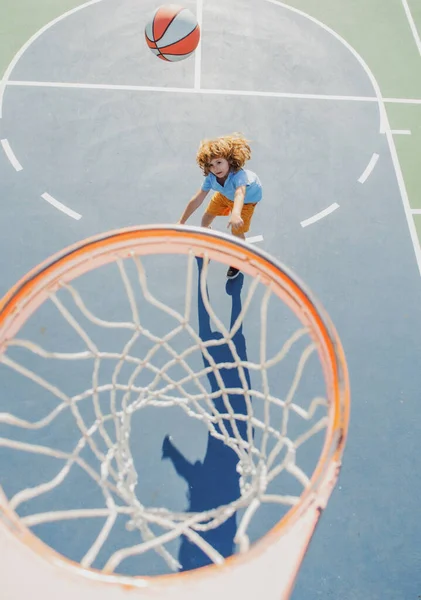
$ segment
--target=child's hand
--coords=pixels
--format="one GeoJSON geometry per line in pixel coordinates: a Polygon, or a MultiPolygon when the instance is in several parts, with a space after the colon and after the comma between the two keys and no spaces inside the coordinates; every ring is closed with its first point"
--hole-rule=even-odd
{"type": "Polygon", "coordinates": [[[231,227],[234,232],[237,228],[241,228],[244,224],[244,222],[240,215],[235,215],[237,214],[232,213],[228,223],[228,227],[231,227]]]}

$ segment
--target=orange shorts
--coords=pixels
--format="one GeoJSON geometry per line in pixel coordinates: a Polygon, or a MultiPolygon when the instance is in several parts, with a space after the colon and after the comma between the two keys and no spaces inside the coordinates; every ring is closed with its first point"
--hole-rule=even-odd
{"type": "MultiPolygon", "coordinates": [[[[234,203],[219,192],[216,192],[211,199],[205,213],[215,216],[229,216],[232,211],[234,203]]],[[[250,223],[256,204],[257,203],[247,203],[249,204],[244,204],[241,213],[241,218],[243,219],[244,225],[234,231],[237,233],[245,233],[249,231],[250,223]]]]}

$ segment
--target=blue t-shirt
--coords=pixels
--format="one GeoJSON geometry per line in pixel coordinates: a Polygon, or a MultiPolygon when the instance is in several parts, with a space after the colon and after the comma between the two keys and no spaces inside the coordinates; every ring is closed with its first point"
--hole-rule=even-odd
{"type": "Polygon", "coordinates": [[[242,186],[246,186],[244,204],[259,202],[262,198],[262,188],[261,183],[257,175],[253,172],[248,170],[241,169],[235,173],[230,171],[223,185],[219,184],[215,175],[211,173],[205,177],[202,187],[202,191],[210,191],[211,189],[221,193],[230,200],[233,201],[236,189],[242,186]]]}

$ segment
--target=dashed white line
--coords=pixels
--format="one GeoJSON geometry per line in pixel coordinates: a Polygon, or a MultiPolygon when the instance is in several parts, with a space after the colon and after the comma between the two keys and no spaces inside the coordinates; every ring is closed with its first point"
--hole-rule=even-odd
{"type": "MultiPolygon", "coordinates": [[[[197,49],[196,47],[195,56],[195,61],[194,84],[194,88],[199,91],[201,84],[201,48],[202,44],[200,40],[197,49]]],[[[203,8],[202,0],[197,0],[197,8],[196,15],[200,30],[202,33],[203,8]]]]}
{"type": "Polygon", "coordinates": [[[373,154],[369,162],[369,163],[363,173],[358,180],[361,184],[365,183],[365,182],[371,174],[376,165],[379,158],[379,154],[374,153],[373,154]]]}
{"type": "Polygon", "coordinates": [[[80,220],[82,217],[82,215],[74,211],[55,199],[50,195],[51,194],[45,193],[41,195],[41,197],[48,202],[53,206],[64,213],[76,220],[80,220]]]}
{"type": "Polygon", "coordinates": [[[255,236],[247,237],[245,241],[251,244],[255,243],[262,242],[264,239],[262,235],[257,235],[255,236]]]}
{"type": "Polygon", "coordinates": [[[391,133],[394,135],[411,135],[411,130],[391,130],[391,133]]]}
{"type": "MultiPolygon", "coordinates": [[[[0,119],[2,115],[3,96],[6,85],[23,85],[45,87],[61,87],[85,89],[112,89],[142,91],[161,91],[166,92],[219,94],[303,99],[308,100],[336,100],[366,102],[375,102],[379,105],[381,121],[381,132],[385,132],[388,138],[390,148],[406,214],[418,214],[417,209],[411,211],[408,201],[399,163],[393,143],[393,137],[384,108],[385,103],[411,104],[416,105],[421,104],[421,99],[397,98],[383,98],[378,84],[372,72],[359,54],[340,35],[323,23],[305,13],[276,0],[267,0],[301,15],[317,24],[330,33],[344,45],[358,60],[371,81],[377,97],[357,96],[347,96],[312,94],[278,93],[264,92],[252,92],[237,90],[208,90],[173,88],[157,88],[142,86],[114,86],[106,85],[58,84],[54,82],[22,82],[9,80],[12,71],[24,53],[35,40],[51,26],[76,11],[101,1],[102,0],[91,0],[52,21],[41,29],[25,43],[15,56],[6,71],[0,83],[0,119]]],[[[79,214],[67,208],[48,194],[44,194],[43,198],[64,212],[77,219],[82,218],[79,214]]],[[[340,206],[335,203],[323,211],[300,224],[304,227],[322,218],[340,206]]],[[[406,0],[402,0],[404,5],[417,46],[421,53],[421,43],[406,0]]],[[[418,240],[415,240],[415,228],[413,222],[408,221],[419,267],[421,272],[420,248],[418,240]]]]}
{"type": "Polygon", "coordinates": [[[339,208],[339,204],[335,203],[334,203],[330,205],[330,206],[309,218],[305,220],[300,223],[303,228],[304,228],[322,219],[333,212],[337,209],[339,208]]]}
{"type": "Polygon", "coordinates": [[[402,0],[403,7],[405,11],[409,24],[412,33],[417,47],[420,54],[421,56],[421,40],[419,35],[413,18],[408,4],[407,0],[402,0]]]}
{"type": "Polygon", "coordinates": [[[1,144],[7,157],[12,165],[15,169],[15,170],[19,172],[24,168],[22,166],[16,157],[10,145],[9,141],[6,138],[1,140],[1,144]]]}

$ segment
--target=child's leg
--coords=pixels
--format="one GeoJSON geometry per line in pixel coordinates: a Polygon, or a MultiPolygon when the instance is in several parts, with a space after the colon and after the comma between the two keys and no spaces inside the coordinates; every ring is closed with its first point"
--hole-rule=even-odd
{"type": "Polygon", "coordinates": [[[211,223],[212,223],[216,216],[207,212],[205,212],[202,217],[201,224],[202,227],[210,227],[211,223]]]}
{"type": "MultiPolygon", "coordinates": [[[[242,227],[237,229],[231,228],[232,234],[240,239],[245,240],[245,233],[249,231],[251,219],[253,215],[255,204],[244,204],[241,214],[244,223],[242,227]]],[[[227,278],[232,279],[236,277],[239,273],[239,269],[231,266],[227,272],[227,278]]]]}
{"type": "MultiPolygon", "coordinates": [[[[238,268],[231,266],[228,269],[227,274],[226,274],[228,279],[233,279],[239,275],[240,271],[238,268]]],[[[245,233],[241,230],[235,230],[231,227],[232,234],[236,237],[241,238],[239,239],[245,240],[245,233]]]]}

